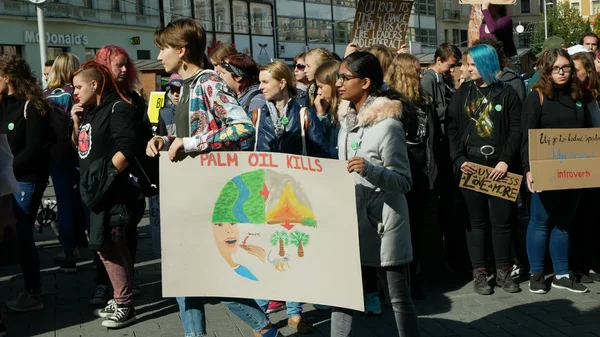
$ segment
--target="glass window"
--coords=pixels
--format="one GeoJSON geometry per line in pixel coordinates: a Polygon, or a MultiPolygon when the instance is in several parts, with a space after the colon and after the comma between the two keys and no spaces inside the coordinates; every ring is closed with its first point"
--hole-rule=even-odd
{"type": "Polygon", "coordinates": [[[468,31],[466,30],[453,29],[452,32],[453,36],[452,37],[452,43],[457,46],[467,46],[468,42],[468,31]]]}
{"type": "Polygon", "coordinates": [[[331,4],[331,0],[304,0],[308,3],[316,3],[327,4],[331,4]]]}
{"type": "Polygon", "coordinates": [[[596,15],[596,14],[600,13],[600,0],[592,0],[592,15],[596,15]]]}
{"type": "Polygon", "coordinates": [[[140,15],[143,15],[145,11],[144,12],[145,7],[144,4],[144,0],[136,0],[136,13],[140,15]]]}
{"type": "Polygon", "coordinates": [[[350,7],[356,7],[357,3],[356,4],[355,0],[333,0],[333,5],[343,6],[350,7]]]}
{"type": "Polygon", "coordinates": [[[151,59],[151,55],[150,50],[137,50],[137,59],[140,60],[149,60],[151,59]]]}
{"type": "Polygon", "coordinates": [[[349,22],[336,22],[335,27],[335,43],[338,44],[348,44],[350,41],[352,34],[352,29],[353,23],[349,22]]]}
{"type": "Polygon", "coordinates": [[[245,34],[249,33],[248,7],[248,5],[245,1],[241,1],[235,0],[237,1],[233,1],[233,6],[234,28],[234,32],[237,33],[245,33],[245,34]]]}
{"type": "MultiPolygon", "coordinates": [[[[421,42],[422,46],[433,47],[437,47],[437,40],[436,31],[431,29],[427,29],[409,28],[406,35],[407,39],[412,41],[421,42]]],[[[453,31],[453,38],[454,36],[454,29],[453,31]]]]}
{"type": "Polygon", "coordinates": [[[308,41],[310,43],[319,43],[332,42],[331,21],[323,20],[311,19],[307,19],[306,21],[308,41]]]}
{"type": "Polygon", "coordinates": [[[278,36],[280,41],[294,42],[305,42],[304,29],[304,20],[301,18],[293,18],[277,16],[277,20],[278,32],[278,36]]]}
{"type": "Polygon", "coordinates": [[[572,3],[571,4],[571,8],[575,10],[580,13],[580,3],[578,2],[574,2],[572,3]]]}
{"type": "Polygon", "coordinates": [[[216,34],[216,39],[217,43],[224,44],[233,44],[233,42],[231,34],[216,34]]]}
{"type": "MultiPolygon", "coordinates": [[[[421,1],[418,5],[419,13],[425,15],[430,15],[434,16],[435,14],[435,0],[421,0],[421,1]]],[[[413,8],[415,7],[413,4],[413,8]]]]}
{"type": "Polygon", "coordinates": [[[217,32],[231,32],[231,27],[232,25],[230,13],[230,1],[214,1],[215,24],[215,28],[217,32]]]}
{"type": "Polygon", "coordinates": [[[57,56],[64,52],[69,52],[69,48],[67,47],[48,47],[47,50],[47,60],[52,60],[56,59],[57,56]]]}
{"type": "Polygon", "coordinates": [[[521,0],[521,13],[530,13],[530,0],[521,0]]]}
{"type": "Polygon", "coordinates": [[[272,14],[272,7],[268,4],[250,3],[251,18],[252,28],[252,33],[259,35],[273,35],[272,28],[273,19],[272,14]]]}
{"type": "MultiPolygon", "coordinates": [[[[210,0],[197,0],[193,3],[195,4],[195,18],[201,21],[204,28],[208,31],[212,31],[212,13],[210,0]]],[[[184,9],[188,10],[190,9],[189,2],[191,0],[171,0],[182,4],[184,9]],[[187,1],[188,5],[185,4],[187,1]]],[[[191,16],[191,13],[188,15],[191,16]]]]}
{"type": "Polygon", "coordinates": [[[119,6],[120,1],[118,0],[111,0],[111,1],[112,6],[111,4],[112,11],[116,11],[116,12],[120,11],[120,4],[119,6]]]}
{"type": "MultiPolygon", "coordinates": [[[[176,20],[177,18],[186,17],[191,17],[191,6],[189,6],[189,1],[185,0],[170,0],[170,8],[172,16],[172,20],[176,20]],[[188,4],[187,5],[184,3],[188,2],[188,4]]],[[[196,10],[196,17],[198,17],[198,10],[196,10]]],[[[206,25],[205,28],[206,30],[206,25]]]]}
{"type": "Polygon", "coordinates": [[[94,59],[97,53],[99,52],[100,48],[85,48],[85,59],[88,60],[94,59]]]}
{"type": "Polygon", "coordinates": [[[9,55],[22,56],[21,46],[15,45],[0,45],[0,54],[3,55],[9,55]]]}

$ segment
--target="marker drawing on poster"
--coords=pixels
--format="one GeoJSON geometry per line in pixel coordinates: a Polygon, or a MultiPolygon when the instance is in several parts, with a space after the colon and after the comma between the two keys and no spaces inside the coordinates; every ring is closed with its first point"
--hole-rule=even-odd
{"type": "Polygon", "coordinates": [[[362,310],[363,305],[357,222],[353,176],[346,171],[347,162],[286,154],[247,152],[215,152],[177,163],[171,163],[165,156],[161,156],[161,221],[163,264],[163,291],[166,296],[213,296],[274,299],[323,304],[362,310]]]}
{"type": "Polygon", "coordinates": [[[470,162],[476,168],[476,172],[472,174],[462,173],[459,185],[462,188],[469,189],[478,192],[494,196],[512,201],[516,201],[523,176],[508,172],[504,178],[497,180],[493,180],[489,177],[494,168],[470,162]]]}
{"type": "Polygon", "coordinates": [[[361,0],[358,5],[353,26],[352,35],[352,41],[360,48],[366,48],[378,44],[383,45],[393,51],[399,50],[406,41],[405,37],[413,4],[413,1],[391,0],[384,1],[370,0],[361,0]]]}

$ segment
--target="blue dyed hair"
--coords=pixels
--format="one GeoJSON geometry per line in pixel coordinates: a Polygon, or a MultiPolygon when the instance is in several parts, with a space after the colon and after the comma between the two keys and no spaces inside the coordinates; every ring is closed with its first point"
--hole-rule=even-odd
{"type": "Polygon", "coordinates": [[[486,44],[481,44],[473,47],[469,49],[469,53],[472,57],[474,61],[476,67],[482,78],[485,83],[489,85],[500,82],[496,74],[500,71],[498,55],[495,49],[491,46],[486,44]]]}

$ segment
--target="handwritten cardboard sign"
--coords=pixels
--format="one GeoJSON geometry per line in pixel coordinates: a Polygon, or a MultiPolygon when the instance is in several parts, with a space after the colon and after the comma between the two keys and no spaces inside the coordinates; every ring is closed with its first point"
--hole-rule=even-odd
{"type": "Polygon", "coordinates": [[[330,305],[364,311],[364,306],[360,261],[356,207],[348,207],[356,202],[353,175],[346,172],[347,162],[279,153],[243,152],[212,152],[172,164],[164,154],[160,159],[160,201],[163,296],[210,296],[244,298],[263,298],[330,305]],[[331,212],[345,208],[345,212],[331,212]]]}
{"type": "Polygon", "coordinates": [[[393,51],[399,50],[405,42],[405,37],[410,17],[413,1],[391,0],[384,1],[374,0],[361,0],[358,5],[353,26],[352,41],[360,48],[368,48],[375,44],[383,45],[393,51]]]}
{"type": "Polygon", "coordinates": [[[159,120],[159,113],[160,109],[164,106],[165,102],[165,98],[166,92],[151,92],[147,112],[149,119],[152,124],[158,124],[159,120]]]}
{"type": "Polygon", "coordinates": [[[535,189],[543,191],[582,188],[600,187],[600,128],[592,128],[588,129],[543,129],[529,130],[529,149],[530,167],[535,189]]]}
{"type": "Polygon", "coordinates": [[[495,181],[490,178],[489,177],[494,168],[482,165],[472,163],[476,168],[476,172],[473,174],[462,173],[459,187],[486,194],[513,201],[516,201],[522,181],[522,176],[508,172],[506,176],[503,179],[495,181]]]}
{"type": "MultiPolygon", "coordinates": [[[[516,4],[516,0],[491,0],[490,4],[508,5],[512,5],[516,4]]],[[[462,4],[481,5],[483,2],[483,0],[459,0],[459,3],[462,4]]]]}

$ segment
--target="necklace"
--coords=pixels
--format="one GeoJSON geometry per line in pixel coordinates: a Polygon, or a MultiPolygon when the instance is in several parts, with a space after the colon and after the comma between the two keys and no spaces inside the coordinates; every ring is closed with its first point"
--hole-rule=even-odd
{"type": "MultiPolygon", "coordinates": [[[[477,85],[475,85],[476,91],[477,89],[478,96],[478,98],[480,94],[483,98],[483,103],[486,104],[488,103],[488,99],[487,99],[486,95],[485,95],[482,93],[477,85]]],[[[488,94],[489,96],[489,91],[488,94]]]]}

